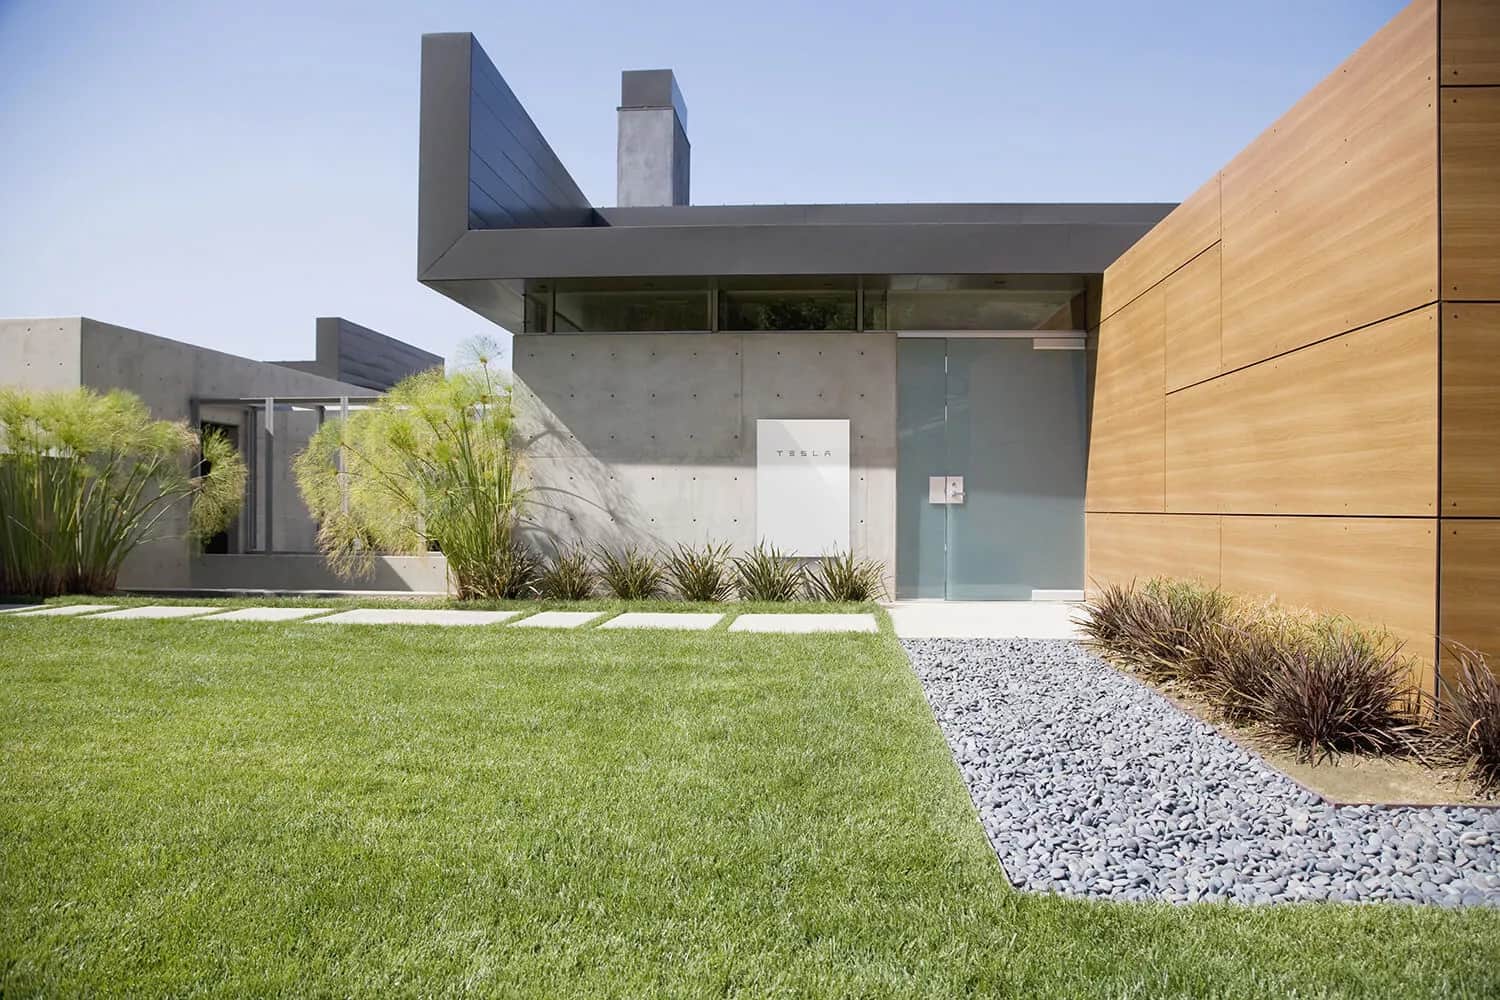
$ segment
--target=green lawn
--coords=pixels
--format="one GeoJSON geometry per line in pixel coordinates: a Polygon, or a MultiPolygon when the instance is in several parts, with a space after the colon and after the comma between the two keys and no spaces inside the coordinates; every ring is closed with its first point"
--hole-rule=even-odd
{"type": "Polygon", "coordinates": [[[986,841],[917,684],[892,637],[637,633],[0,619],[0,996],[168,995],[911,996],[1494,996],[1500,988],[1500,913],[1375,906],[1238,907],[1093,904],[1012,892],[986,841]]]}

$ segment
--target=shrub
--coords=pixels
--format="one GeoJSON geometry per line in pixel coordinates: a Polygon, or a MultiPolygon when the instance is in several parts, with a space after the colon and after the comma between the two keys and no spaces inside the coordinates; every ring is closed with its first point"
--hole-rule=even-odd
{"type": "Polygon", "coordinates": [[[1089,643],[1110,653],[1153,680],[1180,682],[1199,687],[1204,686],[1212,669],[1210,658],[1220,639],[1219,631],[1235,622],[1233,599],[1219,590],[1194,583],[1154,578],[1139,586],[1107,585],[1085,610],[1081,626],[1089,643]]]}
{"type": "Polygon", "coordinates": [[[664,588],[665,576],[663,569],[654,557],[630,545],[617,554],[600,545],[596,550],[599,567],[599,576],[610,593],[619,598],[629,600],[651,599],[660,596],[664,588]]]}
{"type": "Polygon", "coordinates": [[[742,599],[761,601],[792,601],[803,595],[806,585],[806,575],[799,563],[763,541],[743,556],[734,559],[737,592],[742,599]]]}
{"type": "Polygon", "coordinates": [[[1360,630],[1342,618],[1325,618],[1311,625],[1304,640],[1280,646],[1264,677],[1262,690],[1248,709],[1267,729],[1273,743],[1314,763],[1344,752],[1376,754],[1409,751],[1419,730],[1417,706],[1411,684],[1412,662],[1401,654],[1401,646],[1386,633],[1360,630]]]}
{"type": "Polygon", "coordinates": [[[152,419],[141,399],[123,390],[101,394],[83,388],[42,393],[0,389],[0,593],[52,596],[70,592],[113,591],[122,561],[143,543],[169,535],[167,513],[187,502],[187,536],[206,539],[227,527],[238,513],[244,496],[247,470],[235,447],[218,432],[198,436],[186,423],[152,419]],[[200,452],[206,472],[193,475],[192,462],[200,452]]]}
{"type": "Polygon", "coordinates": [[[1269,672],[1287,648],[1305,640],[1302,632],[1281,616],[1275,615],[1264,619],[1247,616],[1238,623],[1221,626],[1210,636],[1207,657],[1212,667],[1201,680],[1204,693],[1225,718],[1238,725],[1254,722],[1266,696],[1269,672]]]}
{"type": "Polygon", "coordinates": [[[469,568],[472,574],[471,585],[475,593],[502,599],[526,599],[538,596],[543,569],[541,559],[517,538],[512,537],[503,543],[503,547],[494,551],[488,559],[470,561],[469,568]]]}
{"type": "Polygon", "coordinates": [[[884,565],[877,560],[856,558],[851,551],[826,556],[807,573],[807,590],[811,596],[824,601],[863,602],[879,600],[884,596],[884,565]]]}
{"type": "Polygon", "coordinates": [[[665,572],[680,597],[690,601],[719,602],[728,600],[734,591],[729,554],[730,548],[727,544],[719,545],[709,542],[700,548],[679,544],[665,556],[665,572]]]}
{"type": "Polygon", "coordinates": [[[461,598],[513,596],[535,582],[536,558],[512,541],[524,511],[526,492],[517,485],[518,455],[510,440],[513,421],[511,391],[491,365],[491,350],[483,342],[469,346],[473,364],[450,375],[436,369],[406,378],[370,408],[353,412],[346,421],[328,421],[293,462],[299,489],[313,517],[319,522],[318,543],[334,570],[345,576],[369,573],[379,552],[418,554],[436,547],[444,554],[461,598]],[[338,471],[341,452],[345,473],[338,471]]]}
{"type": "Polygon", "coordinates": [[[541,572],[538,582],[538,589],[542,597],[557,600],[583,600],[592,596],[597,585],[597,577],[583,548],[576,547],[568,550],[559,551],[541,572]]]}
{"type": "Polygon", "coordinates": [[[1442,698],[1436,706],[1431,734],[1437,755],[1447,762],[1464,768],[1485,795],[1500,792],[1500,679],[1480,653],[1462,646],[1451,645],[1447,648],[1456,661],[1452,674],[1454,680],[1442,683],[1442,698]]]}

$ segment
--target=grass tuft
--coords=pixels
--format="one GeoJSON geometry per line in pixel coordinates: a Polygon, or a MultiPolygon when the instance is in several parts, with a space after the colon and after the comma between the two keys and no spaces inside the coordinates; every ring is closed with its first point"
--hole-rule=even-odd
{"type": "Polygon", "coordinates": [[[772,545],[761,542],[744,555],[734,559],[737,592],[743,600],[779,602],[795,600],[802,596],[806,588],[806,574],[799,563],[772,545]]]}
{"type": "Polygon", "coordinates": [[[700,547],[679,544],[665,556],[665,575],[679,596],[688,601],[721,602],[729,600],[735,593],[729,545],[708,542],[700,547]]]}
{"type": "Polygon", "coordinates": [[[537,590],[542,598],[552,600],[585,600],[593,596],[598,584],[598,579],[586,552],[579,546],[555,554],[540,574],[537,590]]]}
{"type": "Polygon", "coordinates": [[[1442,697],[1436,707],[1431,733],[1437,754],[1448,762],[1465,769],[1484,795],[1500,794],[1500,679],[1481,653],[1460,645],[1450,644],[1448,651],[1456,661],[1452,671],[1452,681],[1443,684],[1442,697]]]}
{"type": "Polygon", "coordinates": [[[599,577],[607,591],[614,596],[626,600],[639,600],[660,597],[665,589],[665,573],[659,562],[652,556],[633,546],[628,546],[617,553],[601,545],[595,548],[599,577]]]}
{"type": "Polygon", "coordinates": [[[857,602],[879,601],[885,596],[883,563],[873,559],[858,559],[850,551],[825,556],[807,571],[806,584],[808,595],[819,600],[857,602]]]}

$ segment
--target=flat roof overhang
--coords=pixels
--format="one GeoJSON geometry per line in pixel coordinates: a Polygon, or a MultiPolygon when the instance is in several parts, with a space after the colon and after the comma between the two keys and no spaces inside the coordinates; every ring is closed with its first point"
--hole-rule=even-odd
{"type": "Polygon", "coordinates": [[[472,34],[452,33],[423,36],[417,275],[422,282],[512,331],[520,329],[524,283],[530,279],[935,274],[1056,274],[1097,276],[1176,206],[1169,204],[958,204],[670,206],[655,208],[599,208],[590,204],[472,34]]]}

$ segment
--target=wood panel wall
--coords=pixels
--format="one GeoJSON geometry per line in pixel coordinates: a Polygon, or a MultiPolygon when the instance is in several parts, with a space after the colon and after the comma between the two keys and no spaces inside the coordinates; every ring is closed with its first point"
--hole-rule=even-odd
{"type": "Polygon", "coordinates": [[[1435,687],[1438,635],[1500,651],[1500,287],[1500,4],[1492,0],[1416,0],[1105,272],[1093,345],[1102,403],[1094,408],[1086,527],[1090,586],[1160,574],[1195,578],[1388,627],[1424,660],[1423,683],[1435,687]]]}
{"type": "Polygon", "coordinates": [[[1440,14],[1440,200],[1442,374],[1439,621],[1442,637],[1485,651],[1493,666],[1500,662],[1500,4],[1493,0],[1442,0],[1440,14]]]}

